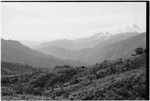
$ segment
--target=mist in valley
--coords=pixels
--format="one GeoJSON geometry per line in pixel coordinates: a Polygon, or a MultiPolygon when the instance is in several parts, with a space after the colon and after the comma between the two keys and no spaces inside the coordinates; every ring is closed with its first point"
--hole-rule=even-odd
{"type": "Polygon", "coordinates": [[[75,2],[59,3],[55,2],[39,3],[21,3],[2,3],[2,12],[1,27],[2,31],[1,38],[1,96],[2,100],[146,100],[148,99],[146,74],[147,66],[146,61],[148,49],[146,46],[146,27],[146,2],[81,2],[75,2]]]}

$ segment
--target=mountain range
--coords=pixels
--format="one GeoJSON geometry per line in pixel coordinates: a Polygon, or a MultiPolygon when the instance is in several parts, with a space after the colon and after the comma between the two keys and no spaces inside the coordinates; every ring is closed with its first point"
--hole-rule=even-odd
{"type": "MultiPolygon", "coordinates": [[[[37,44],[32,47],[33,48],[38,50],[39,49],[48,47],[53,46],[55,46],[70,50],[81,50],[87,48],[92,48],[99,44],[104,42],[105,40],[109,40],[111,38],[118,37],[119,39],[123,39],[136,35],[137,33],[141,33],[140,28],[137,24],[129,23],[130,24],[125,24],[121,26],[112,28],[112,30],[107,30],[96,33],[95,34],[91,36],[78,39],[74,40],[65,39],[61,39],[48,42],[40,43],[38,46],[37,44]],[[123,34],[123,37],[121,38],[120,35],[122,36],[123,34]]],[[[22,43],[28,45],[24,42],[22,43]]],[[[30,45],[31,43],[30,41],[30,44],[27,44],[30,45]]]]}
{"type": "MultiPolygon", "coordinates": [[[[76,42],[81,43],[85,43],[83,44],[82,44],[85,48],[78,50],[72,50],[65,47],[65,44],[63,48],[57,44],[56,46],[56,44],[52,46],[51,45],[47,46],[48,45],[41,47],[35,49],[45,54],[54,56],[55,57],[66,60],[75,60],[87,62],[92,64],[106,59],[112,59],[121,57],[126,55],[127,54],[132,53],[129,51],[133,50],[132,51],[136,48],[141,46],[142,47],[146,47],[146,33],[130,32],[127,33],[122,33],[114,35],[108,34],[110,33],[105,34],[99,33],[95,35],[88,38],[80,39],[76,42]],[[91,45],[92,48],[87,48],[86,46],[90,45],[89,46],[91,45]]],[[[63,46],[63,42],[61,42],[62,46],[63,46]]]]}
{"type": "Polygon", "coordinates": [[[1,39],[1,60],[3,61],[15,63],[27,64],[35,67],[45,68],[46,66],[46,68],[58,65],[82,65],[86,64],[86,63],[78,61],[64,60],[59,59],[54,57],[50,55],[46,55],[38,51],[32,49],[28,47],[21,44],[20,42],[11,40],[7,40],[1,39]]]}
{"type": "Polygon", "coordinates": [[[36,44],[36,47],[28,46],[24,45],[18,41],[1,39],[1,57],[2,61],[7,62],[26,64],[36,67],[45,68],[47,68],[59,65],[70,65],[77,66],[93,64],[108,59],[114,59],[121,58],[121,57],[125,58],[133,54],[135,48],[140,47],[146,48],[146,33],[140,33],[139,31],[140,29],[138,25],[134,24],[131,24],[127,26],[126,25],[119,27],[115,32],[107,32],[109,31],[104,32],[100,32],[88,37],[82,38],[75,40],[70,40],[66,39],[62,40],[57,40],[49,42],[36,44]]]}

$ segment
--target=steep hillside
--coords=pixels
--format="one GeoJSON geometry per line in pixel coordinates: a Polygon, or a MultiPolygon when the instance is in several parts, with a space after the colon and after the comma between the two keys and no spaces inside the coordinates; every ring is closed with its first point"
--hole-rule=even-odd
{"type": "Polygon", "coordinates": [[[116,43],[105,46],[107,47],[100,48],[102,49],[97,48],[94,50],[93,55],[92,57],[95,58],[96,56],[98,60],[101,61],[105,59],[116,59],[122,57],[127,57],[131,55],[137,47],[141,47],[145,48],[146,46],[146,33],[142,33],[142,34],[137,35],[130,38],[126,39],[122,41],[120,41],[116,43]],[[102,54],[103,55],[98,55],[98,54],[102,54]]]}
{"type": "Polygon", "coordinates": [[[27,64],[35,67],[46,68],[58,65],[64,65],[68,64],[73,65],[84,65],[85,63],[78,61],[62,60],[61,60],[50,55],[46,55],[35,50],[31,49],[26,46],[24,46],[20,43],[17,41],[7,40],[1,39],[1,53],[2,61],[12,62],[14,63],[18,63],[27,64]]]}

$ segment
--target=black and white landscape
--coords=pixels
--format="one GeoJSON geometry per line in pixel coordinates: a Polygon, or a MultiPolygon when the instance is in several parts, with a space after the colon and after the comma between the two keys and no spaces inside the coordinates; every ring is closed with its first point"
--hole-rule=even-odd
{"type": "Polygon", "coordinates": [[[2,3],[2,27],[1,50],[1,96],[2,100],[147,100],[146,85],[146,58],[147,54],[146,43],[146,20],[146,2],[96,2],[88,3],[84,2],[68,3],[56,3],[2,3]]]}

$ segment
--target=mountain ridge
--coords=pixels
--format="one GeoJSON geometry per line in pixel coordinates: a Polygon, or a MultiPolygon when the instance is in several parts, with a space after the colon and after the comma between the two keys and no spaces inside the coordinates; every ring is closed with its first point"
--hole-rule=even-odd
{"type": "Polygon", "coordinates": [[[51,46],[55,46],[63,48],[69,50],[81,50],[85,48],[92,48],[99,44],[102,41],[104,41],[111,38],[112,37],[121,35],[125,36],[125,34],[130,33],[141,33],[141,29],[140,28],[137,24],[133,23],[127,23],[129,24],[125,24],[120,26],[115,26],[109,29],[103,30],[96,33],[90,36],[77,39],[73,40],[67,39],[59,39],[52,41],[45,42],[41,44],[37,45],[35,46],[37,47],[33,47],[31,48],[37,49],[51,46]],[[111,29],[113,30],[110,30],[111,29]]]}
{"type": "Polygon", "coordinates": [[[35,67],[39,67],[43,68],[48,67],[46,68],[51,67],[58,65],[64,65],[68,64],[73,65],[80,65],[87,64],[82,62],[77,61],[63,60],[57,58],[50,55],[46,55],[38,51],[32,49],[26,46],[24,46],[20,43],[17,41],[9,40],[9,41],[2,39],[1,40],[1,50],[2,48],[1,53],[2,61],[17,63],[29,64],[30,65],[35,67]]]}
{"type": "MultiPolygon", "coordinates": [[[[141,44],[146,45],[146,41],[144,43],[143,41],[138,43],[138,41],[142,40],[146,40],[146,38],[145,34],[147,33],[138,34],[140,33],[126,33],[129,35],[125,36],[121,35],[116,35],[118,36],[111,39],[105,41],[99,44],[93,48],[87,48],[82,50],[74,51],[67,50],[63,48],[58,47],[50,46],[42,50],[39,51],[44,52],[45,52],[45,54],[47,53],[55,55],[57,57],[64,59],[74,60],[78,60],[87,62],[92,63],[98,62],[98,57],[99,57],[103,58],[99,60],[101,60],[108,59],[105,57],[111,57],[111,54],[113,57],[113,53],[116,54],[120,54],[120,52],[116,53],[112,52],[111,53],[108,51],[109,54],[105,53],[106,50],[104,49],[110,50],[115,49],[113,50],[119,49],[115,46],[117,45],[121,42],[123,46],[125,41],[127,43],[125,40],[126,40],[130,41],[137,46],[141,44]],[[136,39],[136,37],[142,38],[138,40],[133,40],[136,39]],[[134,43],[132,40],[136,41],[134,43]],[[52,50],[54,49],[54,51],[50,51],[52,50]],[[117,48],[114,48],[115,47],[117,48]]],[[[133,44],[132,46],[129,42],[128,45],[125,45],[130,47],[130,48],[127,52],[135,46],[133,44]]],[[[123,48],[120,44],[118,47],[122,47],[123,48]]],[[[120,51],[124,51],[122,50],[120,49],[120,51]]],[[[121,56],[123,55],[118,55],[121,56]]],[[[126,48],[128,48],[127,46],[126,48]]]]}

